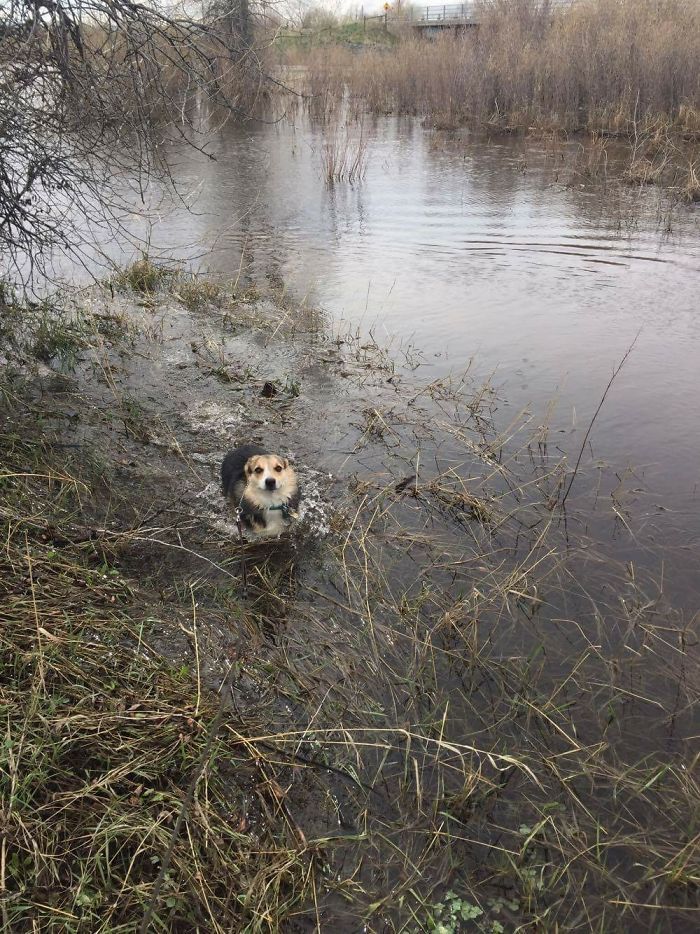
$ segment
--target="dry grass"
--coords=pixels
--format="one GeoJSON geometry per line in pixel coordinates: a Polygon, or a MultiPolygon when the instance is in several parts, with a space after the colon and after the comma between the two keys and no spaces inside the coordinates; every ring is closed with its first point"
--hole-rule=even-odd
{"type": "Polygon", "coordinates": [[[677,135],[697,139],[700,95],[700,11],[696,4],[675,0],[584,0],[550,15],[548,5],[525,0],[485,3],[483,26],[462,36],[439,38],[431,42],[418,39],[405,40],[392,51],[368,51],[355,56],[340,48],[315,50],[309,57],[311,87],[316,93],[343,74],[353,94],[373,111],[419,113],[449,124],[475,121],[503,128],[557,128],[569,131],[585,130],[618,135],[655,132],[664,127],[677,135]]]}
{"type": "Polygon", "coordinates": [[[688,202],[700,202],[700,167],[697,160],[690,160],[687,164],[685,175],[681,183],[680,190],[681,197],[688,202]]]}
{"type": "MultiPolygon", "coordinates": [[[[371,341],[346,339],[344,367],[364,382],[353,392],[343,379],[343,407],[366,407],[354,436],[355,483],[335,502],[335,529],[326,541],[294,551],[240,546],[179,499],[193,483],[183,433],[173,437],[175,454],[154,454],[132,437],[120,442],[139,463],[139,488],[114,454],[114,438],[96,417],[112,361],[101,344],[68,391],[40,395],[28,374],[3,372],[0,399],[0,567],[3,724],[0,896],[6,930],[135,931],[153,908],[147,929],[257,932],[313,928],[403,932],[479,930],[693,930],[700,884],[698,755],[693,722],[699,699],[697,624],[666,607],[662,589],[575,538],[572,502],[565,536],[560,505],[572,467],[548,452],[546,432],[521,414],[500,434],[493,429],[494,391],[462,381],[396,386],[366,364],[384,357],[371,341]],[[241,559],[247,562],[248,590],[243,592],[241,559]]],[[[309,419],[309,398],[293,400],[275,425],[309,419]]],[[[247,402],[252,424],[275,415],[253,386],[247,402]]],[[[134,399],[145,423],[160,411],[146,390],[134,399]]],[[[154,360],[155,346],[139,345],[137,353],[154,360]]]]}
{"type": "Polygon", "coordinates": [[[147,254],[135,261],[129,266],[119,270],[111,279],[112,286],[117,289],[128,289],[146,295],[153,295],[164,287],[165,283],[172,280],[175,272],[151,260],[147,254]]]}
{"type": "MultiPolygon", "coordinates": [[[[234,718],[222,730],[216,720],[219,701],[212,690],[202,691],[199,669],[165,660],[151,645],[152,638],[176,641],[183,628],[194,646],[198,642],[197,617],[166,609],[152,592],[121,571],[119,554],[136,546],[140,531],[94,541],[84,534],[85,506],[100,485],[99,476],[105,465],[66,463],[65,452],[35,439],[23,441],[5,422],[0,437],[3,467],[0,515],[5,536],[0,563],[0,642],[2,652],[0,695],[5,733],[0,768],[3,826],[0,860],[0,890],[3,930],[134,931],[154,902],[153,930],[271,930],[309,888],[303,847],[285,832],[276,841],[261,825],[251,832],[255,802],[247,801],[247,786],[265,809],[278,807],[263,764],[251,758],[253,747],[238,734],[234,718]],[[173,835],[177,816],[186,806],[187,814],[180,834],[173,835]],[[169,854],[159,899],[155,899],[155,884],[169,854]]],[[[240,676],[234,648],[228,649],[229,686],[240,676]]],[[[27,410],[19,401],[16,415],[27,410]]]]}
{"type": "Polygon", "coordinates": [[[331,185],[337,182],[346,181],[352,184],[361,181],[365,175],[367,163],[367,144],[363,133],[362,124],[360,123],[357,136],[352,134],[349,125],[345,124],[342,128],[336,125],[329,126],[325,131],[321,152],[321,162],[323,178],[327,185],[331,185]]]}
{"type": "Polygon", "coordinates": [[[218,305],[226,295],[224,288],[218,283],[201,277],[189,276],[182,276],[174,289],[175,295],[188,309],[193,310],[204,308],[208,305],[218,305]]]}

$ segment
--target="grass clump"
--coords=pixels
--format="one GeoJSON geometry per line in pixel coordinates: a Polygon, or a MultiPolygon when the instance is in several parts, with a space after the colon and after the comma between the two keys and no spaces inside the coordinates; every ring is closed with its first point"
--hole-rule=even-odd
{"type": "Polygon", "coordinates": [[[112,277],[110,281],[113,287],[120,290],[130,290],[150,297],[164,287],[165,283],[171,279],[173,274],[171,269],[155,263],[146,255],[144,256],[112,277]]]}
{"type": "Polygon", "coordinates": [[[216,282],[199,277],[189,276],[179,279],[173,288],[173,293],[189,311],[195,311],[210,305],[217,305],[226,297],[224,289],[216,282]]]}
{"type": "Polygon", "coordinates": [[[67,311],[59,307],[52,307],[47,304],[41,304],[34,312],[34,322],[30,350],[34,357],[45,363],[54,365],[63,371],[69,371],[74,369],[78,361],[80,353],[88,344],[89,336],[86,318],[79,313],[67,311]]]}
{"type": "Polygon", "coordinates": [[[367,166],[367,143],[361,128],[358,137],[353,137],[347,126],[342,134],[337,127],[328,129],[323,141],[321,153],[322,174],[326,184],[331,186],[336,182],[346,181],[352,184],[359,182],[364,178],[367,166]]]}

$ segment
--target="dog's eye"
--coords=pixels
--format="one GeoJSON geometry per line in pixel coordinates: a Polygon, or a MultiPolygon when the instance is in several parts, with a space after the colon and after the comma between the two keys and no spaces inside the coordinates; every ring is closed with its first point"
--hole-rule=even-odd
{"type": "Polygon", "coordinates": [[[274,468],[277,473],[282,472],[282,468],[281,465],[278,465],[274,468]]]}
{"type": "Polygon", "coordinates": [[[258,474],[262,474],[263,472],[263,468],[259,466],[255,468],[255,473],[258,474]]]}

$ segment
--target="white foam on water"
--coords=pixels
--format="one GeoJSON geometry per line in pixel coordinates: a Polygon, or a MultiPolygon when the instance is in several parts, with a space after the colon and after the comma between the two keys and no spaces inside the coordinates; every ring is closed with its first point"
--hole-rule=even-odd
{"type": "Polygon", "coordinates": [[[302,492],[302,496],[298,510],[299,517],[298,522],[300,527],[315,537],[326,537],[330,532],[331,504],[324,498],[322,490],[328,487],[333,476],[311,468],[299,467],[297,471],[302,492]]]}
{"type": "Polygon", "coordinates": [[[245,412],[244,406],[240,403],[225,404],[211,400],[207,400],[195,404],[192,408],[185,413],[185,417],[194,433],[203,433],[220,437],[227,434],[235,435],[242,423],[245,412]]]}

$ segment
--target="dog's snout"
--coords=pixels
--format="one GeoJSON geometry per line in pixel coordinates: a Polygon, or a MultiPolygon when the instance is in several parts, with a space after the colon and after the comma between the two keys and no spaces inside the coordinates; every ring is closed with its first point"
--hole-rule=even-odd
{"type": "Polygon", "coordinates": [[[276,485],[276,479],[273,477],[268,477],[265,481],[266,488],[271,490],[275,489],[276,485]]]}

